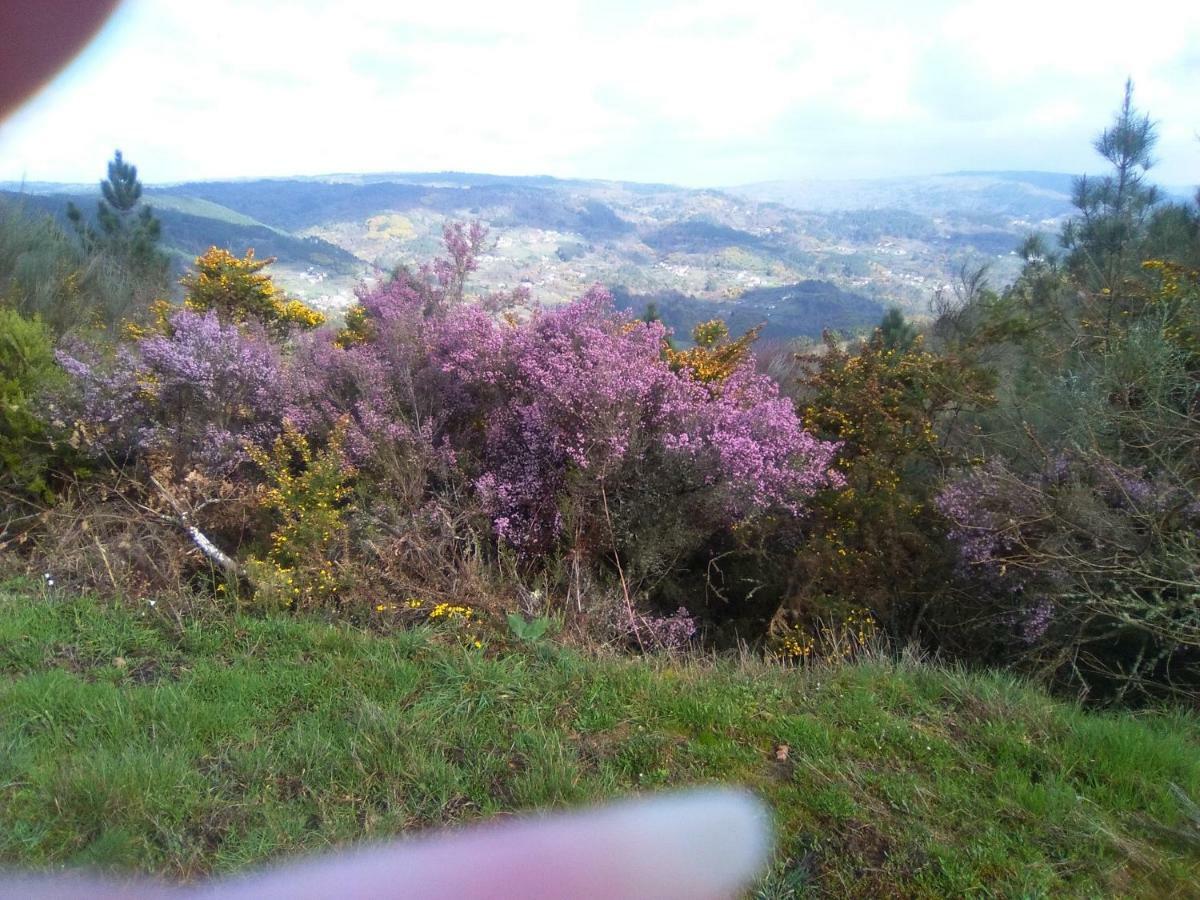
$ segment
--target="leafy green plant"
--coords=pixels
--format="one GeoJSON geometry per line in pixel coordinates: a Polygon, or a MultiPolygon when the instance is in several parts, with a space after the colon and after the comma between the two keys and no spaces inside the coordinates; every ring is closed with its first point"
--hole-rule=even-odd
{"type": "Polygon", "coordinates": [[[517,613],[509,613],[506,618],[511,632],[519,641],[530,643],[537,643],[546,635],[551,622],[548,617],[540,616],[528,619],[517,613]]]}

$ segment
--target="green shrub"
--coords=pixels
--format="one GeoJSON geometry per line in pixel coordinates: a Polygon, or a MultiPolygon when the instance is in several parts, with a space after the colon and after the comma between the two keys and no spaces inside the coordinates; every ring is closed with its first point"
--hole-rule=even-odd
{"type": "Polygon", "coordinates": [[[0,307],[0,484],[25,493],[45,495],[50,492],[46,481],[46,468],[52,451],[46,425],[37,411],[39,398],[59,377],[60,371],[54,360],[54,351],[46,325],[36,318],[26,318],[17,312],[0,307]]]}
{"type": "Polygon", "coordinates": [[[47,495],[49,490],[45,478],[51,447],[45,423],[38,413],[38,398],[61,374],[55,362],[49,331],[40,319],[24,317],[14,310],[0,307],[0,485],[28,494],[47,495]]]}
{"type": "Polygon", "coordinates": [[[152,300],[166,292],[163,279],[144,277],[133,272],[103,250],[86,250],[49,216],[30,211],[23,204],[0,200],[0,302],[28,317],[39,316],[51,334],[115,331],[120,322],[143,319],[152,300]]]}
{"type": "Polygon", "coordinates": [[[952,422],[960,409],[986,407],[992,403],[992,378],[965,356],[927,351],[922,338],[904,331],[905,322],[889,315],[869,339],[844,349],[828,334],[824,352],[803,357],[800,409],[807,429],[820,438],[839,442],[836,466],[845,479],[846,489],[821,495],[808,516],[809,533],[796,551],[785,615],[824,622],[867,609],[897,638],[906,638],[920,609],[941,591],[953,563],[943,540],[942,524],[927,504],[939,470],[959,455],[952,422]]]}

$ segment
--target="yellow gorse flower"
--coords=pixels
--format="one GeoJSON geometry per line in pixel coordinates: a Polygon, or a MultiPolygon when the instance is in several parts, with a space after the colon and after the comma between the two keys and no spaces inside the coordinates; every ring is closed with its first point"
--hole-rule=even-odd
{"type": "Polygon", "coordinates": [[[188,308],[202,312],[214,309],[224,321],[242,322],[256,320],[271,330],[284,333],[294,328],[309,330],[326,323],[324,314],[284,294],[262,270],[273,262],[274,258],[256,259],[252,248],[241,259],[222,248],[213,247],[195,260],[195,273],[185,276],[181,281],[187,292],[185,304],[188,308]]]}
{"type": "Polygon", "coordinates": [[[688,369],[697,380],[707,383],[718,383],[727,380],[744,362],[749,354],[751,346],[758,336],[760,328],[755,328],[733,341],[728,340],[728,326],[719,319],[714,319],[694,327],[692,334],[696,346],[686,350],[675,350],[668,346],[664,348],[665,359],[672,368],[677,370],[688,369]]]}
{"type": "Polygon", "coordinates": [[[342,449],[346,424],[340,422],[323,450],[314,451],[307,438],[286,421],[284,431],[268,449],[249,445],[247,455],[263,470],[268,484],[259,495],[259,504],[274,513],[279,523],[270,537],[266,559],[252,559],[247,564],[254,572],[256,589],[262,594],[276,593],[282,605],[324,605],[336,600],[340,587],[334,564],[347,540],[343,512],[344,501],[349,497],[354,470],[346,464],[342,449]]]}

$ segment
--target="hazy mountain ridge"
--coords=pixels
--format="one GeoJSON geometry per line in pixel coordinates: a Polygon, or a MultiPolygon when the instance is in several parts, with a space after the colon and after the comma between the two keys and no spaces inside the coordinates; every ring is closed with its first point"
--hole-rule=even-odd
{"type": "MultiPolygon", "coordinates": [[[[681,329],[718,313],[738,322],[768,321],[767,335],[816,334],[824,327],[859,328],[890,302],[922,314],[930,296],[964,261],[991,261],[994,281],[1004,283],[1019,265],[1012,251],[1029,230],[1053,230],[1070,210],[1070,176],[1053,173],[969,173],[851,182],[774,182],[720,190],[596,180],[444,172],[359,174],[196,182],[147,187],[145,196],[163,220],[164,241],[180,259],[216,244],[278,258],[277,275],[284,285],[308,301],[330,309],[351,303],[354,286],[400,264],[416,264],[438,251],[444,222],[479,218],[490,227],[492,243],[473,279],[480,292],[528,285],[536,299],[553,303],[571,298],[599,281],[634,303],[655,299],[671,324],[681,329]],[[769,292],[779,289],[809,298],[805,303],[782,303],[769,292]]],[[[96,199],[70,186],[27,184],[24,196],[36,205],[61,215],[68,198],[90,211],[96,199]]]]}
{"type": "Polygon", "coordinates": [[[765,182],[729,188],[733,194],[761,202],[778,202],[795,208],[824,212],[851,210],[895,209],[931,217],[956,218],[983,215],[996,224],[1006,218],[1049,227],[1072,212],[1071,197],[1072,175],[1046,172],[958,172],[902,178],[839,180],[805,180],[765,182]]]}

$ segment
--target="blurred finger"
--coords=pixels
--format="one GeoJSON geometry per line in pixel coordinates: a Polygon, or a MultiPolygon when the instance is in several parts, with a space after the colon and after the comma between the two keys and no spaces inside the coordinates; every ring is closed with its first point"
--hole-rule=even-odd
{"type": "Polygon", "coordinates": [[[619,804],[598,810],[471,828],[452,834],[339,854],[205,887],[192,896],[217,900],[336,898],[562,898],[729,898],[745,887],[765,863],[770,843],[769,818],[762,804],[749,794],[727,790],[705,790],[619,804]]]}
{"type": "Polygon", "coordinates": [[[0,4],[0,34],[3,44],[0,54],[0,119],[14,110],[37,89],[69,62],[90,40],[116,7],[118,0],[3,0],[0,4]]]}

